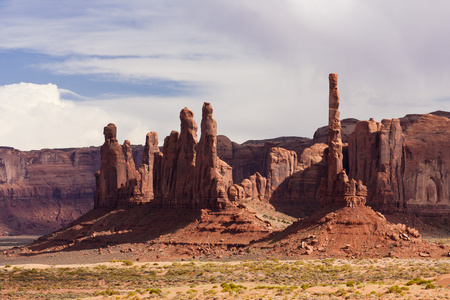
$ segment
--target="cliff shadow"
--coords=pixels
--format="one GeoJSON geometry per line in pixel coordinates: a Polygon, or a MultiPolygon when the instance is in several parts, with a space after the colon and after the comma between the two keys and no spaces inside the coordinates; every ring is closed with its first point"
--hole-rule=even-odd
{"type": "Polygon", "coordinates": [[[321,178],[325,176],[326,172],[326,165],[322,162],[320,163],[314,164],[302,171],[299,171],[288,177],[281,183],[273,193],[269,200],[269,202],[276,210],[293,217],[298,218],[303,218],[312,214],[320,208],[320,186],[321,178]]]}
{"type": "Polygon", "coordinates": [[[32,252],[23,255],[31,255],[63,251],[74,251],[104,248],[117,245],[131,243],[143,243],[155,240],[163,236],[168,236],[178,231],[182,231],[191,224],[196,222],[201,217],[201,210],[189,209],[180,209],[162,208],[156,207],[150,204],[143,204],[130,208],[126,208],[110,210],[102,209],[95,209],[90,211],[67,226],[55,232],[40,238],[34,243],[28,247],[32,252]]]}

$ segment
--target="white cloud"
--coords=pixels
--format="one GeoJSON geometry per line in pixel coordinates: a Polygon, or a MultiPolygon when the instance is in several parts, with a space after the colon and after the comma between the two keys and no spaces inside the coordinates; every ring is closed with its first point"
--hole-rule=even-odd
{"type": "Polygon", "coordinates": [[[3,124],[0,128],[0,140],[2,145],[15,147],[21,150],[27,150],[44,148],[98,145],[102,143],[101,125],[106,123],[108,118],[106,114],[98,108],[60,99],[60,95],[55,84],[40,85],[29,83],[11,84],[0,87],[0,119],[3,124]]]}

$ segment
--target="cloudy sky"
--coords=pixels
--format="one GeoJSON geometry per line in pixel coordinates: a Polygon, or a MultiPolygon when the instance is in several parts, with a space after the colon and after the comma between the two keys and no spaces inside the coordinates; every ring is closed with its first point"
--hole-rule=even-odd
{"type": "Polygon", "coordinates": [[[132,1],[96,0],[0,0],[0,145],[11,146],[23,150],[46,148],[99,145],[103,143],[102,127],[111,122],[117,124],[119,142],[128,139],[134,144],[144,144],[146,132],[157,131],[161,140],[173,130],[179,130],[179,111],[184,107],[192,108],[200,124],[202,102],[207,101],[213,105],[219,132],[238,142],[281,136],[312,136],[316,128],[327,124],[328,86],[328,73],[339,73],[342,118],[377,119],[401,117],[409,113],[425,113],[437,110],[450,110],[450,1],[426,1],[296,0],[136,0],[132,1]]]}

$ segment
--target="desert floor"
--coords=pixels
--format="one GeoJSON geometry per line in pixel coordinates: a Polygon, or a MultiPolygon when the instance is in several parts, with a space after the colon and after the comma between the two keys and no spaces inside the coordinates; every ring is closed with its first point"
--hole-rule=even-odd
{"type": "Polygon", "coordinates": [[[176,299],[400,299],[450,299],[450,259],[401,259],[385,258],[383,259],[336,259],[279,261],[275,259],[263,260],[220,262],[216,261],[134,262],[127,260],[115,260],[94,264],[85,264],[53,265],[32,263],[11,265],[0,262],[0,299],[139,299],[159,298],[176,299]]]}

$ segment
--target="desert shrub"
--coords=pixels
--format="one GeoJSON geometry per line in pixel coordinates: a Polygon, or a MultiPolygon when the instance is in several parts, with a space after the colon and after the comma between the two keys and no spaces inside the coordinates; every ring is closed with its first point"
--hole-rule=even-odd
{"type": "Polygon", "coordinates": [[[198,291],[194,289],[189,289],[186,293],[190,295],[193,295],[197,294],[198,291]]]}
{"type": "Polygon", "coordinates": [[[352,281],[348,281],[346,284],[347,287],[354,287],[355,286],[355,282],[351,280],[352,281]]]}
{"type": "Polygon", "coordinates": [[[426,283],[425,289],[436,289],[436,286],[434,284],[430,283],[428,283],[427,285],[426,283]]]}
{"type": "Polygon", "coordinates": [[[104,291],[99,291],[95,292],[95,296],[102,296],[100,295],[107,296],[120,295],[120,292],[115,290],[109,289],[108,289],[104,291]]]}
{"type": "Polygon", "coordinates": [[[145,290],[149,292],[149,294],[160,294],[162,293],[161,289],[156,288],[153,288],[145,290]]]}
{"type": "Polygon", "coordinates": [[[236,285],[233,283],[223,283],[221,284],[222,290],[222,292],[229,292],[230,294],[233,293],[239,293],[245,289],[247,289],[247,287],[240,285],[236,285]]]}
{"type": "Polygon", "coordinates": [[[395,286],[391,286],[388,290],[388,293],[394,293],[403,295],[403,289],[402,289],[397,285],[393,285],[395,286]]]}
{"type": "Polygon", "coordinates": [[[203,293],[205,296],[211,296],[211,297],[216,295],[217,293],[217,291],[212,289],[208,289],[210,290],[204,290],[203,293]]]}
{"type": "Polygon", "coordinates": [[[339,289],[335,292],[332,294],[338,297],[345,297],[347,293],[347,291],[345,289],[341,288],[339,289]]]}
{"type": "Polygon", "coordinates": [[[417,285],[425,285],[432,282],[432,280],[425,280],[421,278],[415,278],[411,280],[406,283],[407,286],[408,284],[408,286],[416,284],[417,285]]]}
{"type": "Polygon", "coordinates": [[[123,265],[128,266],[134,265],[132,264],[134,263],[129,260],[123,260],[122,263],[123,261],[123,265]]]}

